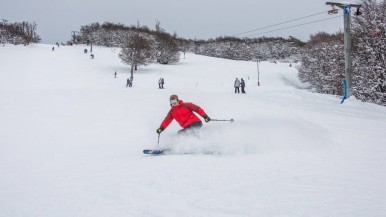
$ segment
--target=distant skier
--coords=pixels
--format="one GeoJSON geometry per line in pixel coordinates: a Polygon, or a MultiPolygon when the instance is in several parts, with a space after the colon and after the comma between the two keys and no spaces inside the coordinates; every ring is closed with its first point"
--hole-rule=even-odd
{"type": "Polygon", "coordinates": [[[240,83],[241,85],[240,80],[239,81],[237,77],[234,83],[235,91],[235,93],[240,93],[240,88],[239,90],[240,87],[240,83]]]}
{"type": "Polygon", "coordinates": [[[171,122],[175,119],[178,123],[183,129],[177,132],[180,134],[184,134],[198,131],[202,126],[202,122],[193,112],[197,113],[204,118],[205,122],[209,122],[211,120],[204,110],[198,106],[192,103],[185,103],[181,100],[178,99],[178,96],[174,94],[170,96],[170,104],[171,108],[165,118],[156,132],[159,134],[166,129],[171,122]]]}
{"type": "Polygon", "coordinates": [[[115,70],[114,77],[115,79],[117,75],[117,72],[115,70]]]}
{"type": "Polygon", "coordinates": [[[91,59],[94,59],[94,54],[90,54],[91,59]]]}
{"type": "Polygon", "coordinates": [[[55,49],[55,47],[52,47],[52,51],[56,50],[55,49]]]}
{"type": "Polygon", "coordinates": [[[243,78],[241,78],[241,82],[240,82],[242,94],[243,92],[245,94],[246,93],[245,90],[245,80],[244,82],[243,78]]]}

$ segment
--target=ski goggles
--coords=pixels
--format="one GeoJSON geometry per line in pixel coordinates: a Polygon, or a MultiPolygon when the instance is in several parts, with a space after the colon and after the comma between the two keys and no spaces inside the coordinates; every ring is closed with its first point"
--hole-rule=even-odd
{"type": "Polygon", "coordinates": [[[170,102],[170,104],[177,103],[178,101],[178,99],[171,99],[170,102]]]}

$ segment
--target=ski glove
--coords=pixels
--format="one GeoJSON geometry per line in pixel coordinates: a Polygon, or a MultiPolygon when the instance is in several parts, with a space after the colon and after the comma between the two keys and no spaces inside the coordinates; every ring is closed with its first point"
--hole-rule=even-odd
{"type": "Polygon", "coordinates": [[[156,132],[159,134],[160,134],[165,128],[161,126],[162,127],[158,128],[156,132]]]}
{"type": "Polygon", "coordinates": [[[206,122],[212,121],[211,120],[211,119],[208,115],[204,115],[203,117],[205,121],[206,122]]]}

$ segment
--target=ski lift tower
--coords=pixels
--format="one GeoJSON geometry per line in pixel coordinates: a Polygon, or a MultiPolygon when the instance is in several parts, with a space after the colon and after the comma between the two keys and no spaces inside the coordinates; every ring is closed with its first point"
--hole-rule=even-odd
{"type": "Polygon", "coordinates": [[[344,2],[326,2],[326,5],[329,5],[333,7],[334,10],[335,6],[340,8],[343,9],[344,15],[344,39],[345,61],[345,78],[343,81],[344,91],[344,95],[341,103],[343,103],[345,99],[349,98],[352,94],[352,65],[351,46],[352,44],[350,32],[350,16],[351,8],[353,7],[357,8],[357,10],[356,15],[360,15],[359,9],[361,6],[360,4],[356,4],[344,2]]]}

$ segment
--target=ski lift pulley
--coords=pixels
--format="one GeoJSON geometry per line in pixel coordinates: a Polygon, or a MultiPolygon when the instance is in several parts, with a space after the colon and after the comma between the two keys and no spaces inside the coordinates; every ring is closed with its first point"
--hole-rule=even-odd
{"type": "Polygon", "coordinates": [[[338,9],[337,9],[333,6],[332,5],[332,9],[328,11],[329,16],[330,15],[337,14],[338,13],[338,9]]]}

